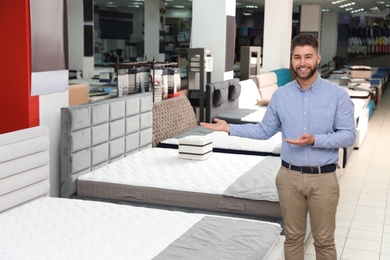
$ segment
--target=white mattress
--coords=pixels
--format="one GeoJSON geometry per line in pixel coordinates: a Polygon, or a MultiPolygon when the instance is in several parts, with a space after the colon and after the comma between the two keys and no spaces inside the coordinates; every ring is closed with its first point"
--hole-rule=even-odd
{"type": "Polygon", "coordinates": [[[267,109],[267,107],[258,107],[256,112],[254,112],[242,118],[241,117],[241,121],[246,122],[261,122],[264,116],[267,109]]]}
{"type": "Polygon", "coordinates": [[[212,153],[208,159],[200,161],[194,160],[180,159],[179,154],[177,149],[154,148],[148,148],[98,169],[80,176],[77,180],[110,183],[167,189],[212,194],[221,194],[242,175],[267,158],[263,156],[219,153],[212,153]]]}
{"type": "MultiPolygon", "coordinates": [[[[139,260],[146,259],[151,259],[158,254],[206,215],[198,214],[193,214],[98,202],[69,199],[51,198],[45,197],[33,201],[0,214],[0,255],[2,260],[53,259],[135,259],[139,260]]],[[[277,249],[271,248],[267,254],[270,259],[281,259],[283,238],[273,241],[277,249]]],[[[278,226],[278,224],[268,223],[268,225],[278,226]]]]}
{"type": "MultiPolygon", "coordinates": [[[[213,148],[216,148],[230,150],[246,151],[261,152],[267,153],[280,154],[281,150],[282,141],[281,132],[276,133],[274,136],[267,140],[259,140],[233,136],[229,136],[228,133],[215,131],[207,135],[211,137],[213,144],[213,148]]],[[[174,138],[170,138],[160,142],[166,144],[179,145],[179,139],[174,138]]]]}

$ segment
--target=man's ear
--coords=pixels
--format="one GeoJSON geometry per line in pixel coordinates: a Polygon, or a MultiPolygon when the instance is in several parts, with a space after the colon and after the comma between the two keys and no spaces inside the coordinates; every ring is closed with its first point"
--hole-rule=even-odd
{"type": "Polygon", "coordinates": [[[318,54],[317,59],[317,64],[319,65],[321,60],[321,56],[322,55],[318,54]]]}

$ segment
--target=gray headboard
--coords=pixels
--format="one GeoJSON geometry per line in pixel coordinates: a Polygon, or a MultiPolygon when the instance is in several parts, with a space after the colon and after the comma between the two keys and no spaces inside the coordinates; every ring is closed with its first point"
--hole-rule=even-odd
{"type": "Polygon", "coordinates": [[[61,108],[61,197],[69,197],[76,194],[76,184],[77,178],[81,175],[120,159],[132,153],[148,147],[152,147],[152,108],[153,104],[152,93],[148,92],[120,97],[83,105],[61,108]]]}
{"type": "Polygon", "coordinates": [[[216,115],[221,114],[233,109],[238,108],[238,98],[241,92],[241,87],[239,83],[239,79],[235,78],[236,79],[232,79],[214,83],[206,84],[206,120],[204,121],[211,123],[213,119],[216,115]]]}
{"type": "Polygon", "coordinates": [[[49,190],[49,131],[47,126],[40,126],[20,130],[0,135],[0,212],[42,196],[48,196],[49,190]]]}

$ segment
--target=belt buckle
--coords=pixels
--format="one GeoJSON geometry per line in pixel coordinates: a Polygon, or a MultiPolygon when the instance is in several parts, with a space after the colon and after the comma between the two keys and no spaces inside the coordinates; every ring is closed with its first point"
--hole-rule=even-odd
{"type": "Polygon", "coordinates": [[[312,174],[322,174],[321,167],[322,166],[314,166],[310,167],[312,168],[312,174]],[[318,172],[315,171],[316,169],[317,171],[318,172]]]}

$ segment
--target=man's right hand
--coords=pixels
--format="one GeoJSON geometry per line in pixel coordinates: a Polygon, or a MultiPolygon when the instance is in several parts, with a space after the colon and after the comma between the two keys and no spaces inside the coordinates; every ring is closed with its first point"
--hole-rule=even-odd
{"type": "Polygon", "coordinates": [[[219,118],[214,118],[214,122],[216,123],[210,123],[200,122],[200,125],[203,127],[210,129],[214,131],[223,131],[229,133],[230,131],[230,127],[228,123],[226,121],[218,119],[219,118]]]}

